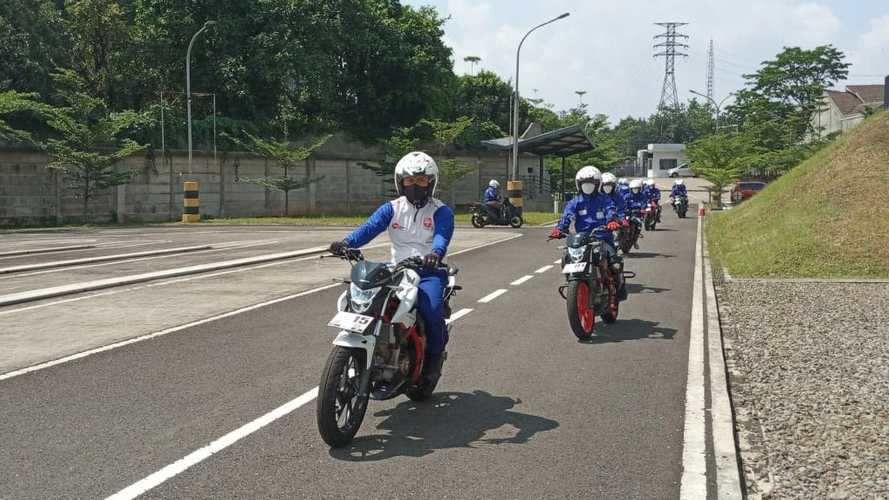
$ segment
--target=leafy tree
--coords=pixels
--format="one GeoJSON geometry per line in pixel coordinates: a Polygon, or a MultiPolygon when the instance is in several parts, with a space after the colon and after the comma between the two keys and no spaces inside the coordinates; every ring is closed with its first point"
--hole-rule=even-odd
{"type": "Polygon", "coordinates": [[[33,116],[39,118],[49,115],[52,111],[52,107],[37,101],[37,93],[23,93],[15,91],[7,91],[5,92],[0,92],[0,139],[15,142],[34,142],[32,135],[29,131],[17,128],[2,117],[9,116],[13,117],[24,115],[33,116]]]}
{"type": "Polygon", "coordinates": [[[0,5],[0,62],[0,89],[37,92],[44,98],[52,95],[52,82],[50,74],[58,66],[67,66],[70,57],[68,32],[64,28],[61,13],[53,0],[4,0],[0,5]]]}
{"type": "Polygon", "coordinates": [[[244,131],[245,140],[228,135],[226,137],[247,150],[276,164],[283,171],[282,175],[243,180],[271,189],[275,189],[284,193],[284,205],[283,216],[287,216],[289,212],[289,193],[295,190],[302,189],[322,179],[324,177],[314,177],[296,178],[290,176],[290,170],[304,165],[305,160],[309,158],[314,151],[324,145],[331,136],[325,136],[306,146],[295,146],[285,140],[266,140],[244,131]]]}
{"type": "Polygon", "coordinates": [[[74,66],[92,89],[92,94],[104,99],[109,103],[115,103],[116,82],[125,78],[124,69],[122,65],[122,48],[128,44],[128,33],[123,9],[119,3],[105,0],[68,0],[66,4],[67,26],[73,40],[72,53],[74,66]]]}
{"type": "Polygon", "coordinates": [[[89,201],[102,191],[129,182],[131,173],[127,170],[121,170],[116,166],[123,160],[147,147],[125,137],[145,122],[145,116],[133,111],[111,112],[102,99],[92,96],[87,92],[85,82],[72,70],[63,70],[53,75],[59,98],[63,105],[55,108],[44,108],[47,125],[56,133],[39,143],[49,156],[49,168],[62,172],[68,188],[72,189],[82,201],[84,217],[90,220],[89,201]]]}
{"type": "MultiPolygon", "coordinates": [[[[506,131],[511,130],[510,117],[512,94],[513,90],[511,85],[492,72],[484,70],[475,75],[464,75],[458,78],[451,117],[455,119],[464,116],[471,118],[477,122],[489,121],[494,123],[502,130],[506,131]]],[[[530,105],[523,99],[520,105],[520,128],[528,126],[530,105]]]]}
{"type": "Polygon", "coordinates": [[[687,154],[691,162],[692,167],[697,175],[711,182],[711,199],[715,196],[717,205],[722,208],[722,196],[726,187],[743,176],[749,170],[751,158],[757,153],[751,148],[749,137],[743,134],[731,132],[710,135],[694,142],[687,149],[687,154]]]}
{"type": "Polygon", "coordinates": [[[471,67],[470,70],[470,74],[474,74],[475,73],[474,69],[476,64],[480,62],[481,58],[477,56],[466,56],[463,60],[468,63],[469,63],[471,67]]]}

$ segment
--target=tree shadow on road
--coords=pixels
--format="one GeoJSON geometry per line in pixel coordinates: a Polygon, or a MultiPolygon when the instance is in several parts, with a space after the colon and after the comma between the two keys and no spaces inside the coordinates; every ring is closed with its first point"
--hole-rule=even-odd
{"type": "Polygon", "coordinates": [[[596,327],[596,336],[587,341],[578,341],[578,343],[587,344],[592,344],[615,343],[636,340],[672,340],[678,330],[657,326],[661,323],[638,319],[622,320],[618,319],[616,323],[610,325],[597,322],[596,327]]]}
{"type": "Polygon", "coordinates": [[[628,294],[640,294],[661,293],[666,292],[672,289],[655,287],[637,283],[627,283],[626,286],[628,294]]]}
{"type": "Polygon", "coordinates": [[[628,257],[631,259],[636,258],[675,258],[677,255],[669,254],[664,254],[652,252],[633,252],[625,256],[625,258],[628,257]]]}
{"type": "Polygon", "coordinates": [[[499,396],[494,396],[484,391],[478,390],[471,393],[443,392],[434,394],[428,402],[419,403],[407,400],[393,408],[374,413],[375,417],[386,417],[376,426],[387,433],[357,437],[349,447],[330,450],[331,457],[339,459],[358,462],[383,460],[397,456],[421,457],[442,449],[455,448],[473,448],[493,445],[525,443],[538,433],[555,429],[560,425],[556,421],[511,410],[522,400],[499,396]]]}

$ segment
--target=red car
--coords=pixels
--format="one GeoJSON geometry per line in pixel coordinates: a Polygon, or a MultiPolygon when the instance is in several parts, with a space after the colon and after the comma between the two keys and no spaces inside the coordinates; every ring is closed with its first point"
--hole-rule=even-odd
{"type": "Polygon", "coordinates": [[[766,185],[766,183],[759,181],[737,181],[731,191],[731,198],[735,204],[748,199],[763,189],[766,185]]]}

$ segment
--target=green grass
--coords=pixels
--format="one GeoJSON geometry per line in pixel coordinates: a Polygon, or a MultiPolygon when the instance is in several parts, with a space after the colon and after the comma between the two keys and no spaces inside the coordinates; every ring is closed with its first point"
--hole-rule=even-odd
{"type": "Polygon", "coordinates": [[[889,248],[885,241],[889,234],[889,113],[884,112],[873,117],[774,182],[753,198],[726,212],[709,212],[706,228],[710,252],[716,267],[725,266],[734,277],[809,278],[889,278],[889,248]]]}
{"type": "MultiPolygon", "coordinates": [[[[359,215],[329,215],[282,217],[258,217],[215,219],[202,220],[201,223],[218,224],[271,224],[317,226],[356,226],[366,221],[370,214],[361,214],[359,215]]],[[[525,225],[539,225],[556,220],[560,216],[547,212],[524,212],[525,225]]],[[[456,224],[470,224],[470,213],[458,213],[455,217],[456,224]]]]}

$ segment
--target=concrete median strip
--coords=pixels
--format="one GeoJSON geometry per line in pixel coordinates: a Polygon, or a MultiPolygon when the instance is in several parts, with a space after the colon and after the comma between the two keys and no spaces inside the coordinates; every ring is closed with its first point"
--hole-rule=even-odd
{"type": "Polygon", "coordinates": [[[212,249],[211,245],[182,247],[131,253],[101,256],[57,261],[0,268],[0,274],[5,274],[71,266],[77,265],[128,259],[133,258],[151,256],[164,255],[212,249]]]}
{"type": "Polygon", "coordinates": [[[48,253],[70,251],[88,249],[96,248],[96,245],[75,245],[73,246],[51,247],[31,249],[27,249],[5,252],[0,252],[0,258],[5,257],[9,257],[30,255],[48,253]]]}
{"type": "Polygon", "coordinates": [[[259,263],[288,259],[326,251],[328,246],[320,246],[301,250],[257,256],[172,269],[134,275],[78,283],[11,294],[0,296],[0,307],[62,296],[150,281],[243,266],[259,263]]]}

